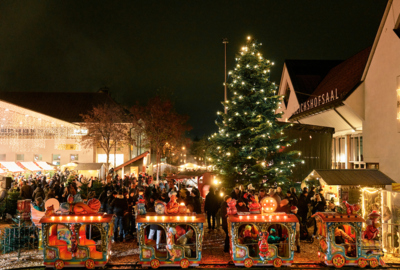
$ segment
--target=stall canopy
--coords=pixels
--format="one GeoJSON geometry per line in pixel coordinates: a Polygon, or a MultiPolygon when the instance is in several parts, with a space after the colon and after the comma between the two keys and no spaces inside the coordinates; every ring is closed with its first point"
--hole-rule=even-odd
{"type": "Polygon", "coordinates": [[[0,168],[0,174],[2,174],[6,172],[4,170],[0,168]]]}
{"type": "Polygon", "coordinates": [[[102,166],[104,166],[104,163],[79,163],[74,169],[78,171],[87,170],[101,170],[102,166]]]}
{"type": "Polygon", "coordinates": [[[44,170],[48,171],[55,170],[54,167],[48,164],[47,163],[47,162],[40,161],[39,163],[39,161],[35,163],[44,170]]]}
{"type": "Polygon", "coordinates": [[[315,170],[305,179],[314,178],[320,178],[325,181],[327,185],[353,185],[371,186],[382,185],[390,185],[396,181],[394,181],[379,170],[363,169],[357,169],[353,170],[349,169],[340,170],[333,169],[329,170],[315,170]]]}
{"type": "Polygon", "coordinates": [[[42,171],[43,169],[39,167],[35,164],[33,163],[35,162],[20,162],[21,165],[28,170],[33,172],[38,171],[42,171]]]}
{"type": "Polygon", "coordinates": [[[20,167],[14,162],[0,162],[1,165],[4,166],[5,169],[11,172],[25,172],[23,171],[25,170],[20,167]]]}

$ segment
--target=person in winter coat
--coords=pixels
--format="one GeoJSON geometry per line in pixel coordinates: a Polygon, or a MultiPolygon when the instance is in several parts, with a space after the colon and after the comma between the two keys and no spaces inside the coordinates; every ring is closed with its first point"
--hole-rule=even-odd
{"type": "Polygon", "coordinates": [[[233,199],[228,195],[227,194],[224,198],[224,202],[221,205],[221,211],[222,223],[222,227],[226,235],[225,240],[224,247],[224,251],[225,253],[229,253],[229,247],[230,247],[229,243],[228,224],[227,219],[228,215],[227,213],[228,203],[233,199]]]}
{"type": "Polygon", "coordinates": [[[276,192],[276,193],[280,198],[281,200],[285,198],[285,195],[284,195],[281,187],[277,187],[276,192]]]}
{"type": "Polygon", "coordinates": [[[214,192],[214,188],[212,187],[210,187],[209,192],[206,196],[204,209],[207,214],[208,227],[210,231],[215,229],[216,214],[219,208],[218,205],[218,199],[215,194],[214,192]],[[212,225],[211,223],[212,220],[212,225]]]}
{"type": "Polygon", "coordinates": [[[36,200],[37,197],[41,197],[42,199],[45,198],[45,194],[42,188],[40,187],[42,186],[37,186],[35,190],[32,195],[32,199],[35,200],[36,200]]]}
{"type": "Polygon", "coordinates": [[[298,205],[298,215],[299,215],[301,219],[301,223],[305,224],[306,220],[307,220],[308,208],[307,198],[308,194],[307,192],[303,192],[300,196],[299,198],[298,205]]]}
{"type": "Polygon", "coordinates": [[[285,200],[286,199],[289,201],[289,205],[292,206],[296,206],[298,205],[298,201],[296,197],[291,194],[293,193],[289,190],[286,195],[286,196],[285,200]]]}
{"type": "Polygon", "coordinates": [[[118,240],[118,234],[119,236],[120,241],[121,241],[125,242],[126,234],[126,230],[123,225],[123,218],[128,209],[128,202],[126,198],[124,198],[123,192],[119,190],[118,194],[114,200],[112,201],[111,206],[113,209],[114,214],[116,215],[114,223],[114,241],[117,242],[118,240]]]}
{"type": "MultiPolygon", "coordinates": [[[[324,198],[322,196],[322,199],[320,195],[318,192],[315,196],[315,200],[313,204],[312,205],[313,209],[312,210],[312,214],[314,214],[317,212],[324,212],[325,210],[326,203],[324,198]]],[[[316,221],[314,218],[314,230],[313,235],[316,235],[317,229],[316,221]]]]}
{"type": "Polygon", "coordinates": [[[296,192],[296,188],[292,187],[290,188],[291,196],[296,198],[297,202],[299,198],[296,192]]]}
{"type": "Polygon", "coordinates": [[[135,215],[135,208],[134,208],[138,200],[138,197],[135,189],[131,189],[129,192],[128,204],[129,208],[128,207],[129,222],[129,226],[128,233],[132,235],[136,232],[135,215]]]}
{"type": "Polygon", "coordinates": [[[233,191],[231,193],[231,198],[236,200],[237,202],[241,197],[242,199],[242,195],[239,187],[237,187],[239,186],[235,187],[233,191]]]}
{"type": "Polygon", "coordinates": [[[194,211],[196,214],[201,214],[201,207],[200,194],[198,190],[196,189],[192,189],[191,194],[190,194],[193,199],[193,203],[194,211]]]}
{"type": "Polygon", "coordinates": [[[109,214],[113,214],[113,206],[112,208],[111,204],[114,200],[117,197],[118,193],[117,191],[112,191],[111,193],[111,191],[107,193],[107,200],[106,202],[105,209],[108,215],[109,214]]]}
{"type": "Polygon", "coordinates": [[[24,181],[22,186],[20,190],[20,196],[24,199],[31,199],[32,201],[32,194],[31,187],[27,185],[28,184],[24,181]]]}
{"type": "Polygon", "coordinates": [[[308,204],[312,204],[312,198],[313,198],[315,194],[315,189],[316,189],[313,185],[310,189],[310,190],[307,197],[307,202],[308,204]]]}

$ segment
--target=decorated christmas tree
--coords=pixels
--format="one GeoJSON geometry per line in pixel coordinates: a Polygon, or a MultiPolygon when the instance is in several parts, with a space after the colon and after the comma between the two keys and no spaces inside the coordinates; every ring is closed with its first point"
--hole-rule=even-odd
{"type": "Polygon", "coordinates": [[[271,184],[285,185],[289,183],[293,167],[301,161],[299,151],[290,151],[290,146],[294,144],[294,140],[287,140],[284,133],[290,124],[277,122],[281,115],[278,111],[282,97],[277,94],[278,88],[276,84],[270,81],[270,70],[273,64],[268,60],[264,58],[259,50],[262,44],[248,37],[246,46],[242,47],[240,52],[236,57],[236,65],[233,71],[229,71],[230,78],[228,84],[231,98],[222,104],[227,113],[217,112],[217,118],[216,123],[220,130],[209,137],[212,144],[210,155],[217,171],[230,181],[237,181],[244,184],[249,183],[257,184],[266,179],[271,184]]]}

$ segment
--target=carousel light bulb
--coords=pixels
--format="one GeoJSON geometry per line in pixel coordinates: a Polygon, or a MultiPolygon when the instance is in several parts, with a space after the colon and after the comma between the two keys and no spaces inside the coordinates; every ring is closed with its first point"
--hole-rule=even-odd
{"type": "Polygon", "coordinates": [[[251,218],[249,217],[251,216],[247,216],[247,219],[251,218]]]}
{"type": "Polygon", "coordinates": [[[90,217],[91,221],[93,221],[93,216],[90,217]]]}
{"type": "Polygon", "coordinates": [[[100,221],[101,220],[101,216],[98,216],[98,220],[100,221]]]}
{"type": "Polygon", "coordinates": [[[62,220],[62,216],[60,216],[59,218],[60,222],[62,220]]]}
{"type": "Polygon", "coordinates": [[[192,218],[192,222],[193,220],[194,222],[195,216],[190,217],[192,218]]]}
{"type": "Polygon", "coordinates": [[[75,217],[75,221],[77,221],[78,217],[76,215],[75,217]]]}
{"type": "Polygon", "coordinates": [[[158,219],[157,215],[156,217],[155,215],[155,221],[159,220],[158,219]]]}
{"type": "Polygon", "coordinates": [[[184,217],[185,221],[187,221],[187,216],[184,217]]]}
{"type": "Polygon", "coordinates": [[[177,220],[180,221],[180,216],[177,216],[177,220]]]}
{"type": "Polygon", "coordinates": [[[239,216],[240,221],[242,218],[242,216],[239,216]]]}
{"type": "Polygon", "coordinates": [[[285,214],[284,219],[287,219],[287,216],[285,214]]]}
{"type": "Polygon", "coordinates": [[[68,222],[70,220],[70,216],[68,216],[67,218],[68,222]]]}
{"type": "Polygon", "coordinates": [[[55,217],[53,217],[55,216],[51,217],[52,221],[54,221],[55,217]]]}
{"type": "Polygon", "coordinates": [[[165,216],[162,216],[162,221],[166,220],[165,219],[165,216]]]}
{"type": "Polygon", "coordinates": [[[147,215],[146,220],[149,221],[150,217],[148,216],[147,215]]]}
{"type": "Polygon", "coordinates": [[[86,217],[87,216],[83,216],[83,220],[85,221],[86,217]]]}

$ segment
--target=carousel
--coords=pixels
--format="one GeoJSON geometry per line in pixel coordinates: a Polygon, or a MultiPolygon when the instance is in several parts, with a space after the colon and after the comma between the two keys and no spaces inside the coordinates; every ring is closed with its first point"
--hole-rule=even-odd
{"type": "Polygon", "coordinates": [[[62,203],[57,210],[54,203],[44,212],[37,211],[33,212],[33,220],[37,225],[41,225],[42,244],[44,257],[44,266],[56,269],[61,269],[65,267],[84,267],[88,269],[93,269],[96,267],[105,267],[108,261],[111,247],[110,243],[112,238],[113,230],[113,215],[108,215],[104,213],[99,213],[100,203],[97,199],[92,199],[84,203],[79,194],[74,197],[70,196],[67,203],[62,203]],[[97,241],[91,239],[94,231],[98,233],[100,239],[97,241]]]}
{"type": "Polygon", "coordinates": [[[298,225],[298,219],[294,214],[290,214],[275,212],[278,206],[276,200],[271,197],[264,198],[259,202],[256,200],[251,203],[249,207],[250,212],[237,212],[234,200],[232,200],[228,203],[229,207],[228,212],[228,228],[230,239],[230,251],[233,262],[237,266],[244,266],[248,268],[254,266],[272,266],[277,268],[283,265],[290,266],[293,261],[295,247],[296,229],[296,222],[298,225]]]}
{"type": "Polygon", "coordinates": [[[161,201],[155,201],[155,213],[146,213],[144,206],[144,202],[143,195],[140,195],[138,203],[136,207],[137,211],[137,219],[136,217],[138,236],[138,242],[140,250],[140,263],[144,268],[149,266],[153,268],[174,266],[173,267],[187,268],[190,266],[198,266],[201,260],[201,254],[203,238],[203,224],[205,221],[204,215],[192,212],[183,204],[176,203],[177,198],[175,191],[169,194],[170,200],[167,204],[161,201]]]}

